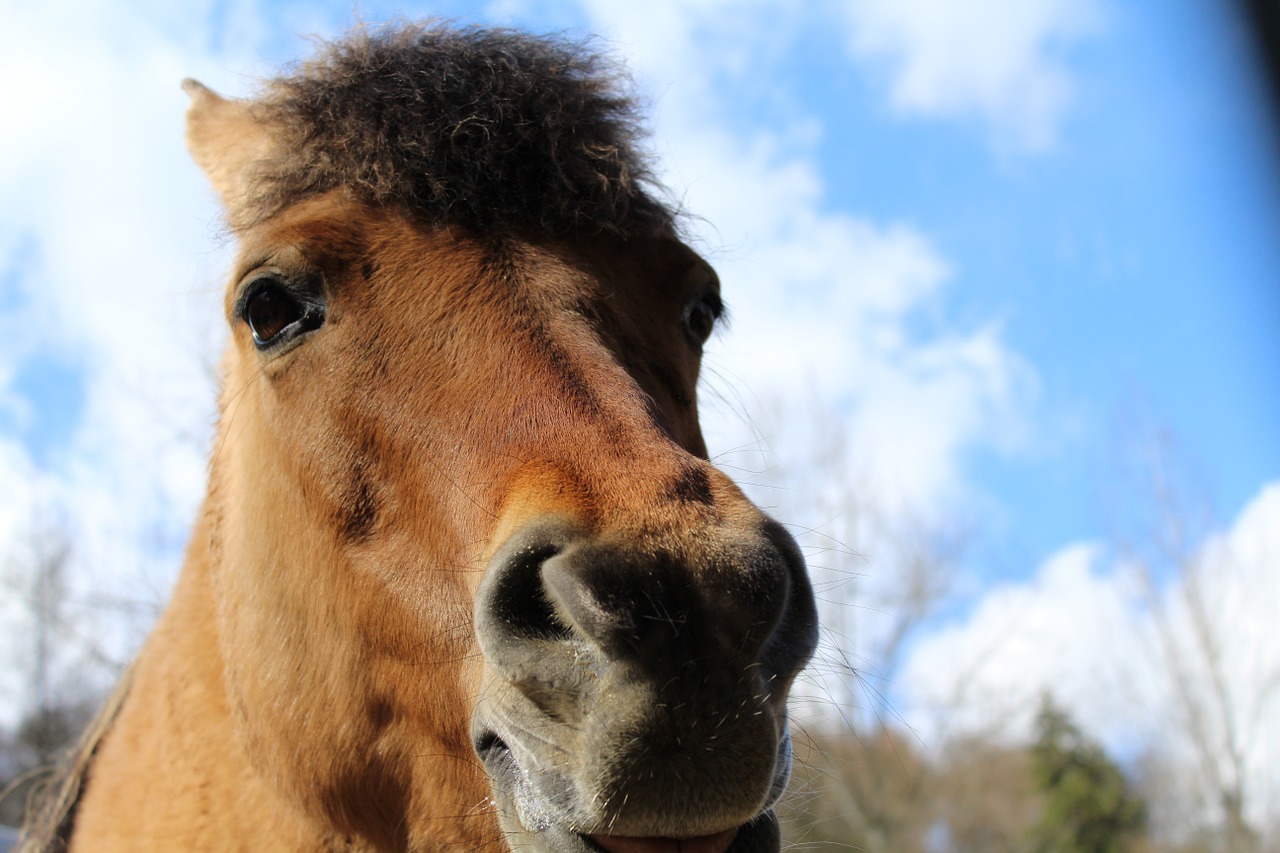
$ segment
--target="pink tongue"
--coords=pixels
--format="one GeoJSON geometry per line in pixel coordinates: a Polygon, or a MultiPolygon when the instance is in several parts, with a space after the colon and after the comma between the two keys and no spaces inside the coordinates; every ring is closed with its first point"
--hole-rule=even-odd
{"type": "Polygon", "coordinates": [[[609,853],[725,853],[736,837],[738,832],[737,827],[719,833],[695,838],[682,839],[664,838],[648,838],[596,835],[589,836],[596,844],[609,853]]]}

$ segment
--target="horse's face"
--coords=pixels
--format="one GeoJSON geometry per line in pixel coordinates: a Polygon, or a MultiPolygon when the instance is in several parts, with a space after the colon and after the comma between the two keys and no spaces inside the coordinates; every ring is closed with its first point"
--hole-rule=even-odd
{"type": "Polygon", "coordinates": [[[243,741],[261,774],[312,817],[393,850],[492,839],[494,813],[514,849],[586,851],[661,849],[655,838],[699,838],[702,850],[762,850],[776,844],[776,824],[765,814],[785,784],[790,757],[785,718],[786,690],[814,647],[813,598],[793,541],[706,461],[695,404],[700,347],[720,310],[717,280],[707,265],[673,236],[565,241],[514,235],[480,237],[427,225],[332,194],[306,200],[245,231],[226,303],[232,334],[211,488],[215,588],[230,700],[243,741]]]}

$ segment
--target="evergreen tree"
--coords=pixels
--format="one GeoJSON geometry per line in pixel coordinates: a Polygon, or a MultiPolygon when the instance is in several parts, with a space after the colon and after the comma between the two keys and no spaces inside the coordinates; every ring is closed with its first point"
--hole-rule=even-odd
{"type": "Polygon", "coordinates": [[[1045,796],[1044,813],[1032,833],[1032,849],[1039,853],[1122,853],[1145,826],[1145,808],[1141,801],[1132,795],[1121,771],[1098,744],[1088,739],[1061,709],[1046,694],[1037,719],[1038,739],[1032,750],[1036,784],[1045,796]]]}

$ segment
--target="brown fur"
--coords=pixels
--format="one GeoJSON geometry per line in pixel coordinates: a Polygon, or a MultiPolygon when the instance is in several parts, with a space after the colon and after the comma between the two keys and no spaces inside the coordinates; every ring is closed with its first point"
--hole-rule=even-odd
{"type": "Polygon", "coordinates": [[[225,301],[231,332],[208,492],[172,600],[134,665],[127,692],[83,750],[70,784],[22,849],[92,851],[264,849],[418,851],[537,845],[490,782],[475,750],[497,741],[472,729],[521,718],[537,732],[583,717],[565,739],[548,733],[540,766],[557,775],[608,762],[584,773],[596,790],[578,804],[554,783],[547,807],[581,812],[562,827],[574,849],[585,843],[573,832],[699,836],[753,821],[777,794],[788,684],[813,647],[812,598],[794,547],[707,459],[695,409],[699,353],[682,327],[685,307],[718,289],[713,271],[674,235],[667,213],[638,188],[624,104],[588,74],[592,64],[559,45],[471,31],[453,34],[410,28],[398,33],[360,34],[252,103],[226,100],[193,82],[187,141],[239,229],[240,249],[225,301]],[[459,96],[451,87],[414,88],[440,68],[475,72],[460,92],[499,90],[493,103],[460,102],[491,117],[472,142],[522,174],[507,188],[426,150],[457,134],[457,108],[442,125],[400,103],[425,98],[433,117],[459,96]],[[316,289],[326,308],[323,326],[287,350],[256,347],[239,306],[262,277],[316,289]],[[551,524],[601,559],[548,580],[510,578],[529,601],[481,595],[520,567],[502,550],[551,524]],[[483,641],[522,667],[524,632],[554,640],[546,661],[572,660],[540,682],[480,653],[483,641]],[[676,801],[638,776],[677,768],[689,787],[676,801]],[[628,600],[598,611],[573,604],[610,595],[614,563],[628,600]],[[588,660],[615,646],[581,694],[564,690],[588,660]],[[545,138],[523,139],[526,121],[542,126],[545,138]],[[525,621],[505,637],[505,616],[525,621]]]}

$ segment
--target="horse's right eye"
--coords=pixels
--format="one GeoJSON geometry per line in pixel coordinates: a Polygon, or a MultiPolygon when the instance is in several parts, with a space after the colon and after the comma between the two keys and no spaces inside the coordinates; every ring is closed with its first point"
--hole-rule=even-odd
{"type": "Polygon", "coordinates": [[[272,349],[322,325],[325,317],[323,299],[297,293],[277,276],[269,275],[258,279],[247,287],[238,312],[251,331],[255,345],[261,350],[272,349]]]}
{"type": "Polygon", "coordinates": [[[287,327],[302,318],[303,312],[302,306],[282,289],[276,287],[267,286],[258,288],[256,292],[249,297],[245,309],[245,319],[253,334],[255,343],[261,346],[268,344],[280,335],[287,327]]]}

